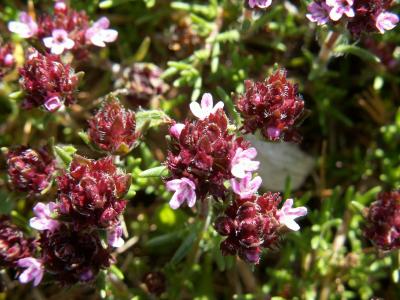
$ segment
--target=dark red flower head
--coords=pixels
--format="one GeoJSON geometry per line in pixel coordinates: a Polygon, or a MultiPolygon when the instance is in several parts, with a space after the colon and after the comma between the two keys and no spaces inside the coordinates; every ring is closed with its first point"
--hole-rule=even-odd
{"type": "Polygon", "coordinates": [[[15,60],[13,54],[13,47],[9,44],[5,44],[4,46],[0,47],[0,79],[7,73],[13,69],[15,65],[15,60]]]}
{"type": "Polygon", "coordinates": [[[145,284],[149,292],[157,296],[160,296],[166,289],[166,279],[164,274],[160,272],[150,272],[144,275],[143,281],[145,284]]]}
{"type": "Polygon", "coordinates": [[[46,150],[45,147],[37,150],[22,146],[15,149],[10,149],[7,155],[8,173],[12,185],[18,190],[32,194],[37,194],[47,188],[52,180],[52,176],[55,170],[55,161],[46,150]]]}
{"type": "Polygon", "coordinates": [[[142,106],[143,107],[147,107],[152,99],[163,94],[167,90],[168,86],[160,77],[163,71],[156,65],[148,63],[135,63],[130,67],[124,68],[121,72],[117,74],[117,79],[115,83],[116,88],[126,88],[128,91],[127,100],[136,107],[142,106]]]}
{"type": "Polygon", "coordinates": [[[89,131],[88,131],[91,142],[95,144],[100,149],[107,152],[117,154],[126,154],[131,150],[138,136],[135,132],[136,124],[135,114],[133,111],[125,109],[117,99],[113,98],[105,102],[101,109],[89,120],[89,131]]]}
{"type": "Polygon", "coordinates": [[[4,216],[0,216],[0,268],[6,268],[15,267],[17,262],[19,259],[31,256],[35,249],[35,245],[33,239],[25,238],[23,232],[19,228],[14,225],[8,217],[4,216]]]}
{"type": "Polygon", "coordinates": [[[372,203],[368,210],[367,222],[365,230],[365,236],[372,241],[375,246],[383,250],[392,250],[400,248],[400,191],[393,191],[379,194],[376,201],[372,203]]]}
{"type": "Polygon", "coordinates": [[[92,281],[96,276],[100,270],[108,267],[113,260],[108,249],[103,248],[102,244],[98,235],[97,231],[73,231],[64,224],[54,231],[44,231],[41,235],[40,241],[42,252],[42,257],[41,259],[46,271],[53,276],[58,281],[64,284],[73,284],[79,282],[85,282],[92,281]]]}
{"type": "Polygon", "coordinates": [[[353,9],[356,15],[352,18],[349,17],[348,28],[352,35],[356,37],[360,36],[363,32],[367,33],[372,32],[378,32],[376,25],[377,18],[379,14],[385,11],[390,8],[393,2],[392,0],[355,0],[353,5],[353,9]]]}
{"type": "Polygon", "coordinates": [[[69,172],[57,178],[58,188],[58,200],[60,207],[60,215],[73,222],[76,228],[84,228],[92,226],[103,228],[108,228],[118,223],[118,218],[125,208],[127,202],[120,198],[128,191],[130,184],[130,176],[117,169],[112,160],[112,156],[96,160],[92,160],[76,155],[71,163],[69,172]]]}
{"type": "Polygon", "coordinates": [[[264,81],[260,82],[254,82],[250,80],[245,81],[246,90],[244,94],[237,97],[236,104],[239,111],[244,119],[244,129],[246,133],[253,133],[260,128],[262,134],[269,140],[275,141],[281,139],[289,141],[298,141],[300,138],[295,129],[296,123],[302,115],[304,110],[304,102],[302,98],[298,93],[297,86],[287,80],[286,76],[287,74],[286,70],[280,69],[274,73],[264,81]]]}
{"type": "Polygon", "coordinates": [[[22,90],[26,93],[25,98],[22,104],[23,108],[28,109],[42,106],[47,110],[52,112],[58,110],[63,104],[67,106],[75,102],[75,99],[78,82],[78,77],[69,65],[64,65],[58,56],[48,54],[43,55],[33,49],[27,59],[24,66],[19,70],[21,78],[20,83],[22,90]]]}
{"type": "Polygon", "coordinates": [[[221,243],[220,247],[223,255],[234,255],[238,254],[245,262],[258,264],[262,248],[273,248],[277,243],[279,239],[278,229],[279,223],[277,216],[277,207],[282,200],[279,193],[269,193],[260,196],[254,195],[249,199],[236,199],[225,211],[224,215],[218,217],[215,223],[215,228],[220,235],[228,237],[221,243]]]}
{"type": "Polygon", "coordinates": [[[215,113],[210,114],[206,119],[189,122],[187,120],[179,134],[173,130],[174,126],[170,129],[171,141],[166,164],[172,176],[167,180],[174,179],[187,178],[195,183],[197,196],[203,199],[208,192],[212,195],[222,197],[226,190],[223,184],[225,180],[233,178],[231,171],[232,160],[238,148],[247,149],[251,145],[242,138],[229,133],[228,128],[228,121],[227,117],[222,109],[218,109],[215,113]]]}

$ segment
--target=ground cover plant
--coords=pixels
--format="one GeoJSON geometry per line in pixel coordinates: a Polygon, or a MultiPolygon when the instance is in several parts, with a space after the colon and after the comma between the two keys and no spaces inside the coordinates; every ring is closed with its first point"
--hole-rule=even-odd
{"type": "Polygon", "coordinates": [[[399,95],[400,71],[399,0],[247,0],[173,1],[155,0],[21,1],[1,0],[0,5],[0,299],[322,299],[400,299],[400,124],[399,95]]]}

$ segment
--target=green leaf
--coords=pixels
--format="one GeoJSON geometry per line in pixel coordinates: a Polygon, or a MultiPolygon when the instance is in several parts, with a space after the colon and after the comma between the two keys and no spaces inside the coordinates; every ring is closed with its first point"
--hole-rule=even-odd
{"type": "Polygon", "coordinates": [[[14,92],[10,94],[9,95],[8,97],[13,100],[18,100],[22,99],[25,95],[26,94],[22,91],[17,91],[15,92],[14,92]]]}
{"type": "Polygon", "coordinates": [[[63,161],[66,166],[69,166],[70,162],[71,164],[73,154],[77,151],[77,149],[70,145],[68,146],[62,146],[64,147],[58,146],[54,146],[54,150],[56,155],[63,161]]]}
{"type": "Polygon", "coordinates": [[[198,234],[198,228],[195,228],[195,226],[193,226],[192,230],[177,250],[171,260],[171,264],[176,264],[180,262],[187,254],[192,248],[195,241],[196,241],[198,234]]]}
{"type": "Polygon", "coordinates": [[[138,49],[134,55],[134,61],[139,62],[139,61],[143,61],[147,54],[151,43],[151,39],[149,37],[145,37],[138,49]]]}
{"type": "Polygon", "coordinates": [[[357,56],[364,60],[373,62],[380,63],[380,59],[369,51],[354,45],[338,45],[338,46],[334,48],[333,52],[341,54],[352,54],[357,56]]]}
{"type": "Polygon", "coordinates": [[[78,132],[79,137],[81,137],[81,138],[84,142],[84,143],[88,145],[90,144],[90,140],[88,134],[83,131],[79,131],[81,132],[78,132]]]}
{"type": "Polygon", "coordinates": [[[153,238],[149,240],[145,243],[145,247],[148,248],[156,248],[161,247],[165,245],[170,245],[168,244],[174,243],[179,240],[182,234],[182,231],[175,231],[175,232],[164,234],[153,238]]]}
{"type": "Polygon", "coordinates": [[[158,166],[144,171],[140,173],[139,177],[146,177],[144,178],[151,177],[160,177],[168,175],[168,170],[166,166],[158,166]]]}
{"type": "Polygon", "coordinates": [[[162,124],[168,123],[170,120],[169,116],[164,113],[163,111],[159,110],[144,110],[142,111],[138,111],[136,114],[136,118],[137,130],[138,132],[142,132],[147,129],[150,128],[159,126],[162,124]]]}
{"type": "Polygon", "coordinates": [[[110,270],[118,279],[122,280],[124,279],[124,275],[122,271],[115,265],[111,265],[110,270]]]}

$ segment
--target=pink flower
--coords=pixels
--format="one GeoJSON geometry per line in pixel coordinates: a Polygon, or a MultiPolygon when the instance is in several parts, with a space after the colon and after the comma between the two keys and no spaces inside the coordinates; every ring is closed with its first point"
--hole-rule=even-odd
{"type": "Polygon", "coordinates": [[[181,123],[177,123],[172,126],[171,125],[170,131],[169,129],[171,135],[177,139],[179,139],[180,135],[182,131],[185,126],[185,125],[181,123]]]}
{"type": "Polygon", "coordinates": [[[352,7],[354,2],[354,0],[326,0],[326,4],[332,8],[329,14],[329,16],[333,21],[337,21],[342,18],[343,14],[350,18],[354,17],[355,15],[354,11],[352,7]]]}
{"type": "Polygon", "coordinates": [[[118,224],[110,230],[107,233],[108,244],[113,247],[117,248],[122,246],[124,244],[124,240],[122,239],[123,229],[122,231],[122,226],[119,224],[118,224]]]}
{"type": "Polygon", "coordinates": [[[53,202],[48,202],[50,203],[46,204],[40,202],[34,206],[33,211],[35,215],[35,217],[31,218],[30,221],[30,226],[35,229],[40,231],[47,230],[53,231],[54,229],[58,228],[59,224],[59,222],[53,219],[54,215],[56,214],[57,204],[53,202]]]}
{"type": "Polygon", "coordinates": [[[379,14],[376,20],[376,26],[379,31],[379,32],[383,34],[385,31],[386,30],[390,30],[394,28],[399,21],[399,17],[396,14],[384,11],[379,14]]]}
{"type": "Polygon", "coordinates": [[[311,22],[316,22],[318,26],[319,25],[323,25],[329,22],[329,14],[331,9],[327,4],[323,2],[319,3],[315,2],[313,2],[307,6],[307,8],[309,12],[306,16],[311,22]]]}
{"type": "Polygon", "coordinates": [[[253,147],[244,150],[241,147],[237,148],[236,152],[232,160],[231,167],[231,171],[232,175],[238,178],[243,178],[246,176],[246,172],[252,172],[257,170],[259,166],[260,162],[258,161],[253,161],[252,159],[256,157],[257,153],[256,149],[253,147]]]}
{"type": "Polygon", "coordinates": [[[183,177],[184,178],[171,180],[166,182],[166,186],[167,190],[171,191],[175,191],[175,192],[169,203],[170,207],[173,209],[177,209],[186,201],[189,207],[193,207],[196,201],[195,184],[194,182],[187,178],[183,177]]]}
{"type": "Polygon", "coordinates": [[[294,231],[299,231],[300,227],[294,220],[299,217],[304,216],[307,214],[307,208],[305,207],[292,208],[293,204],[293,199],[287,199],[280,210],[278,210],[277,214],[279,222],[284,225],[290,229],[294,231]]]}
{"type": "Polygon", "coordinates": [[[272,2],[272,0],[249,0],[248,3],[251,8],[253,8],[257,6],[259,8],[266,8],[270,6],[272,2]]]}
{"type": "Polygon", "coordinates": [[[75,43],[73,40],[68,37],[68,33],[65,30],[61,29],[55,29],[52,31],[52,35],[53,36],[44,38],[43,41],[46,47],[51,49],[51,53],[58,55],[62,54],[66,48],[67,49],[69,50],[74,47],[75,43]]]}
{"type": "Polygon", "coordinates": [[[104,17],[102,17],[91,26],[86,32],[85,37],[94,45],[100,47],[105,47],[107,42],[108,43],[113,42],[117,39],[118,35],[117,31],[113,29],[108,29],[110,25],[108,18],[104,17]]]}
{"type": "Polygon", "coordinates": [[[47,98],[44,103],[45,108],[49,111],[51,112],[55,112],[56,111],[63,105],[62,101],[60,101],[60,97],[56,96],[52,96],[52,97],[47,98]]]}
{"type": "Polygon", "coordinates": [[[9,53],[10,54],[6,54],[4,58],[3,62],[6,67],[12,67],[12,65],[13,65],[15,61],[13,55],[9,53]]]}
{"type": "Polygon", "coordinates": [[[19,276],[19,281],[23,284],[25,284],[31,281],[33,281],[33,285],[36,286],[40,283],[43,277],[44,273],[44,269],[41,261],[32,257],[27,257],[18,260],[17,265],[22,268],[26,268],[19,276]]]}
{"type": "Polygon", "coordinates": [[[224,107],[224,103],[220,101],[214,106],[213,105],[213,99],[211,94],[207,93],[206,93],[202,96],[201,103],[201,107],[200,104],[196,102],[192,102],[190,105],[190,109],[194,116],[195,116],[201,120],[203,120],[208,117],[211,113],[215,113],[218,109],[222,109],[224,107]]]}
{"type": "Polygon", "coordinates": [[[245,199],[250,198],[256,193],[262,182],[262,180],[260,176],[258,176],[253,179],[252,180],[252,175],[249,171],[243,179],[239,180],[235,179],[231,179],[231,183],[232,189],[236,194],[240,196],[241,199],[245,199]]]}
{"type": "Polygon", "coordinates": [[[22,12],[19,17],[19,21],[13,21],[9,22],[8,27],[8,29],[12,32],[17,34],[23,38],[29,38],[35,36],[38,30],[38,26],[37,24],[31,17],[28,13],[24,12],[22,12]]]}
{"type": "Polygon", "coordinates": [[[67,6],[65,2],[63,1],[58,1],[54,4],[54,8],[55,12],[65,12],[67,10],[67,6]]]}

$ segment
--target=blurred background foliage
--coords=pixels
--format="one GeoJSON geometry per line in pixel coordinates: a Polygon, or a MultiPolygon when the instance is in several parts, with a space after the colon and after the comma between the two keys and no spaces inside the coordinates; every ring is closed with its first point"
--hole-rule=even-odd
{"type": "MultiPolygon", "coordinates": [[[[199,217],[188,209],[172,211],[167,204],[169,197],[159,177],[140,177],[143,170],[158,166],[164,160],[166,127],[154,120],[143,139],[143,143],[119,164],[132,174],[133,183],[128,195],[130,201],[125,217],[129,238],[125,246],[117,251],[118,264],[98,279],[97,286],[75,286],[69,289],[45,285],[33,290],[28,286],[17,286],[12,282],[9,289],[0,294],[0,299],[199,299],[400,299],[400,253],[378,253],[363,235],[363,207],[371,203],[379,191],[399,188],[400,174],[399,48],[400,36],[398,28],[383,35],[362,36],[358,41],[336,27],[337,42],[326,50],[326,41],[332,33],[328,27],[318,28],[305,18],[307,1],[275,0],[267,10],[252,12],[244,8],[244,1],[222,0],[180,2],[161,0],[72,0],[70,6],[87,11],[93,17],[106,15],[119,33],[117,42],[101,50],[88,61],[75,63],[74,69],[85,72],[77,103],[66,111],[52,114],[37,110],[24,111],[7,95],[18,90],[16,71],[6,76],[0,84],[0,146],[27,144],[34,146],[44,145],[53,137],[57,145],[68,151],[68,145],[73,145],[79,153],[92,158],[98,157],[77,134],[88,127],[86,121],[99,104],[98,98],[114,90],[117,71],[138,62],[151,62],[164,70],[162,77],[170,87],[166,93],[149,104],[149,108],[161,110],[176,120],[185,120],[189,101],[198,99],[203,92],[212,92],[215,97],[224,101],[231,118],[240,121],[233,105],[234,94],[243,92],[245,79],[263,80],[273,70],[275,62],[288,69],[289,77],[297,83],[311,113],[301,127],[304,139],[299,148],[314,159],[315,167],[298,190],[291,190],[289,179],[283,194],[296,197],[296,204],[308,206],[310,213],[301,223],[303,230],[288,235],[278,251],[265,253],[259,265],[252,267],[231,257],[222,257],[219,250],[220,238],[209,223],[211,216],[199,217]],[[151,285],[156,285],[162,293],[151,293],[151,285]],[[149,273],[153,275],[149,290],[149,273]]],[[[25,227],[35,200],[10,191],[7,185],[5,160],[1,159],[0,213],[9,213],[25,227]]],[[[19,11],[27,9],[26,1],[2,0],[0,4],[0,28],[2,42],[13,40],[18,65],[23,64],[26,42],[10,34],[6,28],[7,21],[16,19],[19,11]]],[[[53,5],[51,1],[33,1],[36,11],[46,11],[53,5]]],[[[125,106],[132,107],[131,103],[125,99],[125,106]]]]}

